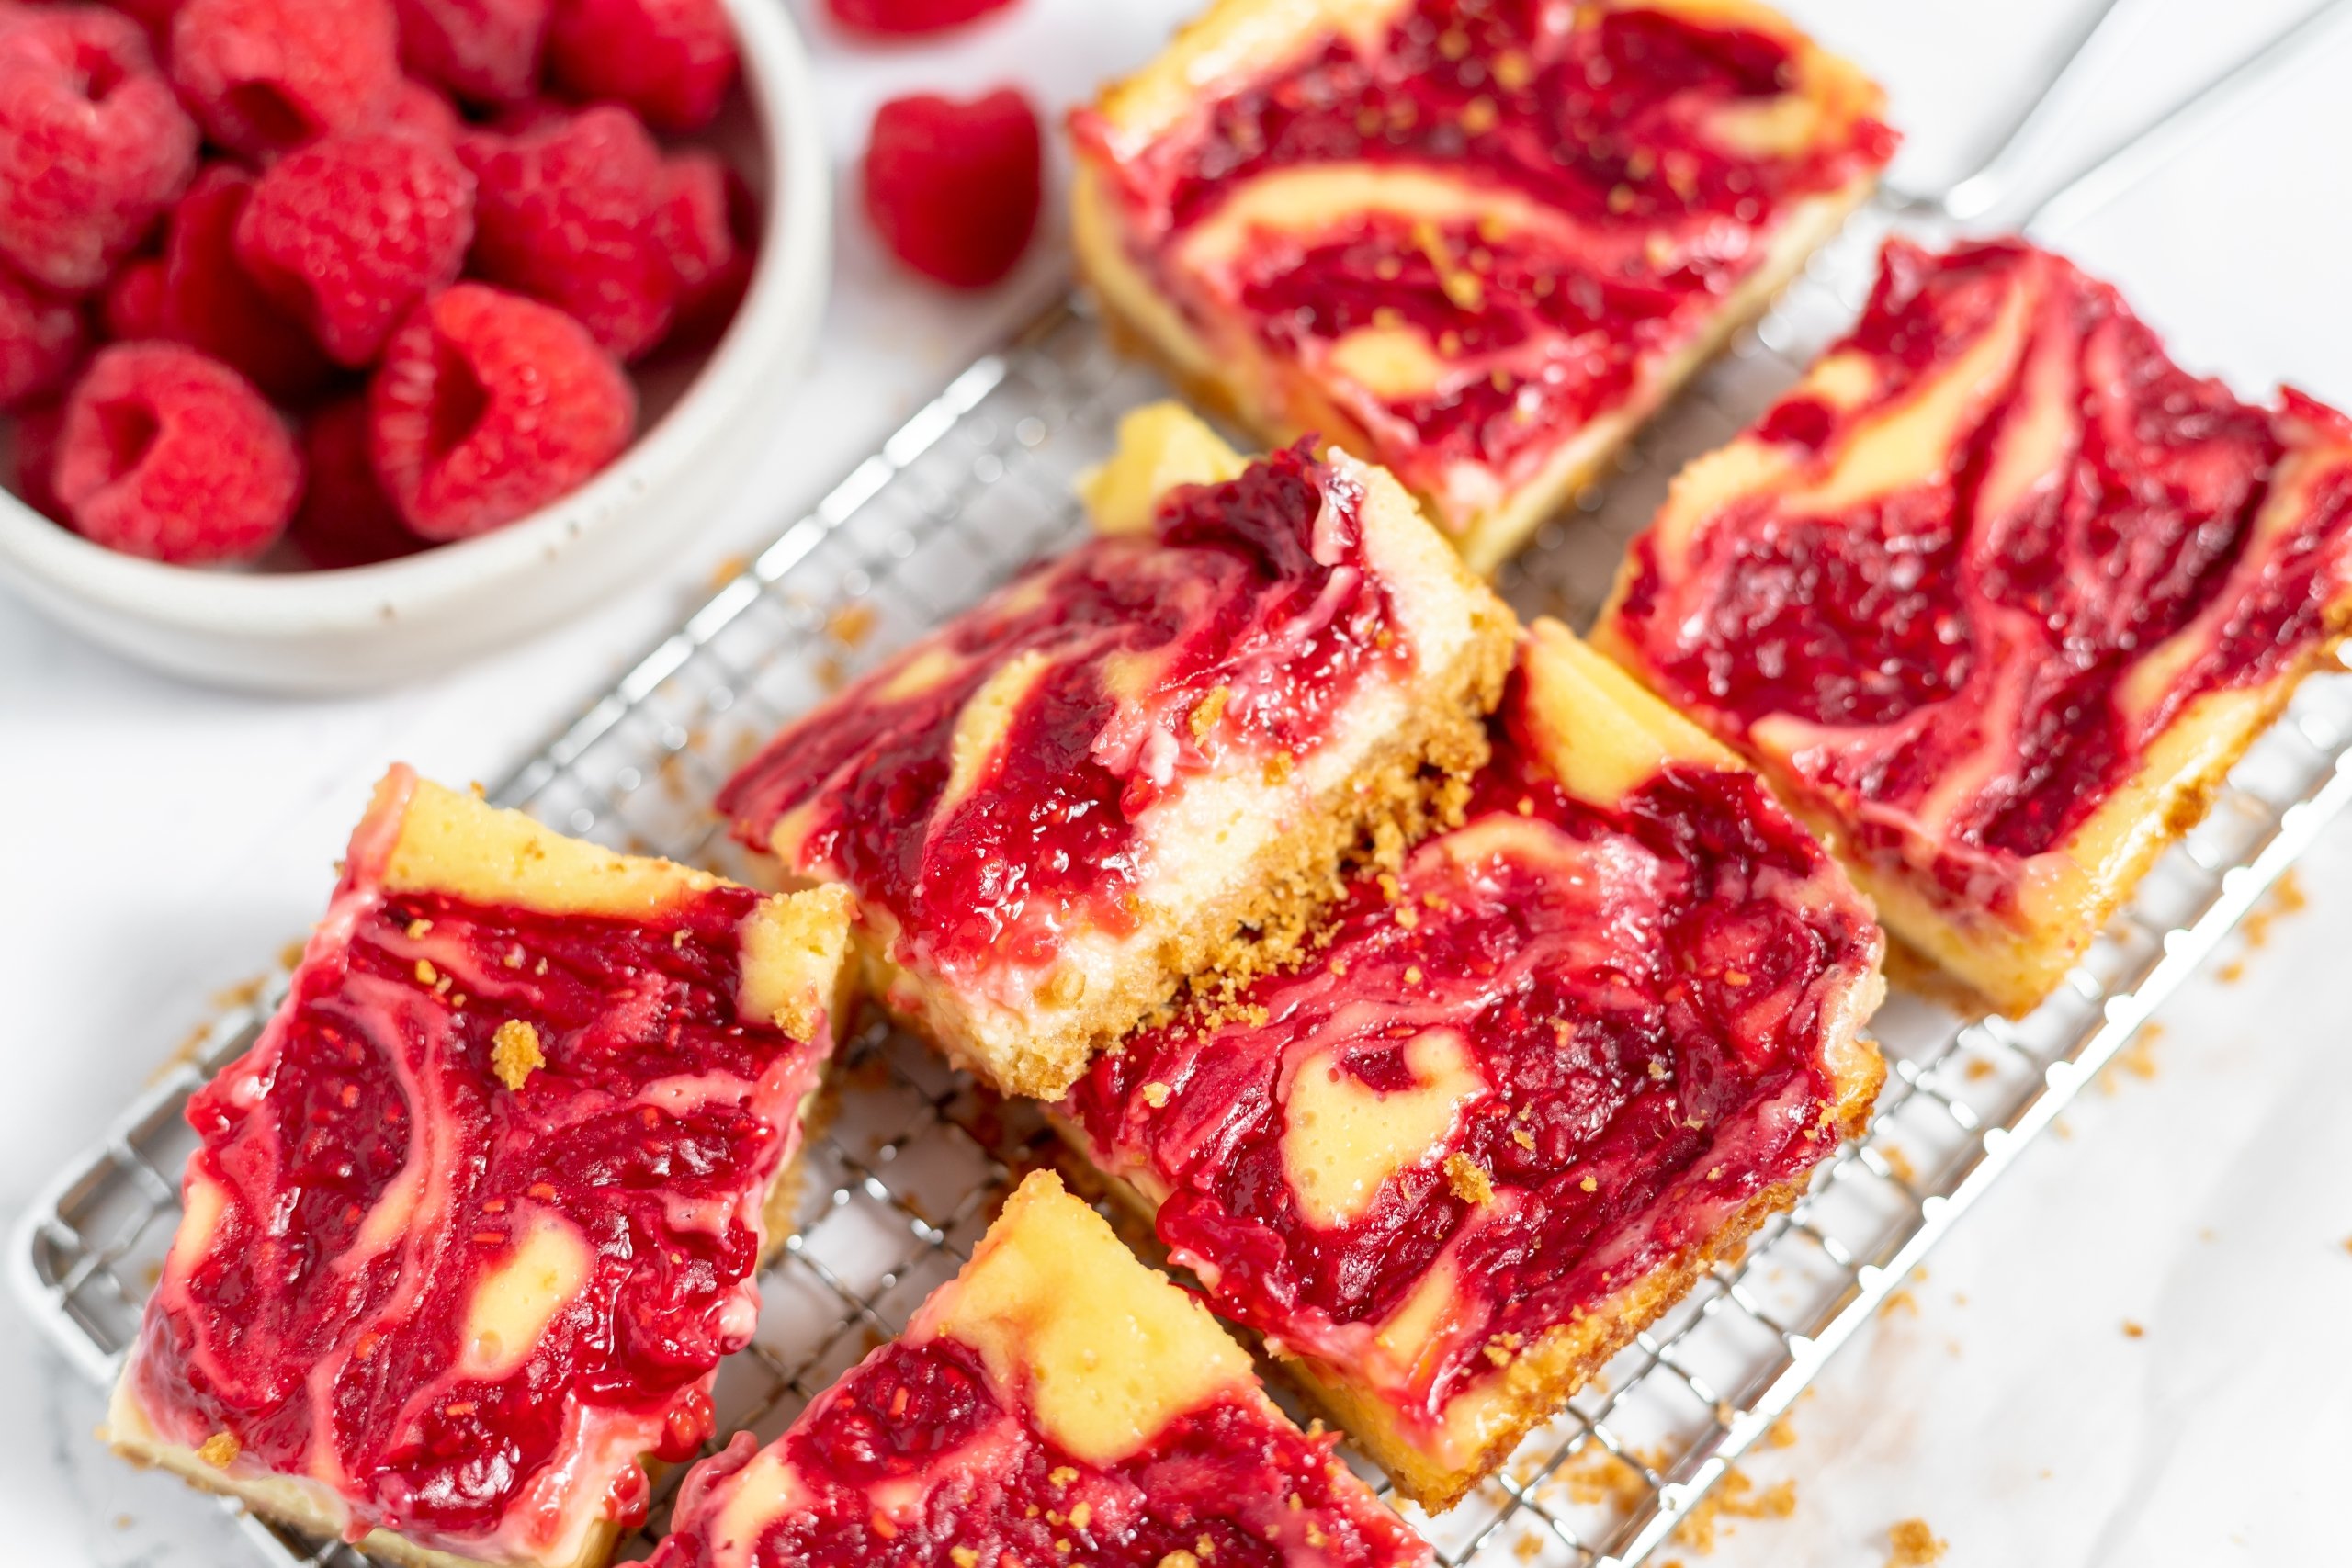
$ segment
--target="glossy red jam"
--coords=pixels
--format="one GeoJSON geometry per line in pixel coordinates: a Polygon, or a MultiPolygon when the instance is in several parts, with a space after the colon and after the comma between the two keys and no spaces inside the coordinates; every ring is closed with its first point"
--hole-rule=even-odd
{"type": "Polygon", "coordinates": [[[1362,881],[1335,919],[1329,944],[1297,972],[1264,978],[1213,1021],[1184,1014],[1102,1057],[1061,1108],[1100,1165],[1158,1201],[1158,1234],[1208,1285],[1217,1310],[1391,1401],[1408,1423],[1438,1421],[1449,1401],[1522,1347],[1712,1233],[1741,1204],[1826,1158],[1838,1135],[1824,1120],[1836,1093],[1821,1056],[1827,1017],[1876,961],[1881,939],[1859,899],[1749,773],[1672,763],[1607,812],[1569,797],[1530,755],[1515,688],[1464,825],[1417,848],[1394,888],[1362,881]],[[1327,1073],[1387,1096],[1416,1088],[1415,1050],[1450,1035],[1473,1078],[1440,1145],[1395,1172],[1345,1224],[1309,1214],[1285,1143],[1300,1122],[1300,1074],[1327,1073]],[[1391,1384],[1374,1371],[1369,1334],[1405,1304],[1442,1262],[1455,1273],[1439,1352],[1391,1384]]]}
{"type": "Polygon", "coordinates": [[[1802,723],[1794,757],[1773,759],[1849,824],[1858,846],[1932,867],[1935,882],[1955,901],[1997,905],[2015,889],[2021,860],[2055,849],[2134,771],[2154,736],[2203,693],[2261,682],[2292,667],[2329,634],[2329,604],[2345,592],[2352,524],[2352,425],[2296,392],[2264,411],[2177,367],[2112,288],[2021,242],[2002,241],[1937,254],[1893,242],[1861,322],[1836,350],[1868,355],[1882,377],[1877,393],[1842,412],[1800,391],[1764,415],[1754,436],[1825,472],[1858,423],[1953,366],[2021,294],[2030,328],[2026,346],[1973,412],[1939,472],[1834,515],[1788,515],[1763,496],[1732,502],[1698,525],[1686,563],[1669,576],[1651,538],[1639,541],[1616,627],[1659,690],[1737,743],[1768,717],[1802,723]],[[1986,498],[1997,465],[2043,437],[2031,391],[2034,377],[2064,378],[2059,444],[2028,486],[1986,498]],[[2275,537],[2256,532],[2284,461],[2316,444],[2342,454],[2275,537]],[[2184,655],[2154,703],[2126,705],[2124,685],[2165,648],[2184,655]]]}
{"type": "Polygon", "coordinates": [[[192,1213],[204,1183],[222,1198],[218,1222],[191,1260],[175,1254],[145,1320],[135,1371],[144,1405],[191,1447],[226,1432],[243,1465],[322,1481],[348,1505],[355,1537],[377,1526],[466,1555],[529,1560],[579,1506],[632,1522],[647,1502],[639,1453],[684,1459],[711,1433],[711,1371],[749,1338],[762,1198],[798,1132],[792,1115],[824,1051],[737,1017],[739,928],[759,896],[722,886],[639,922],[469,905],[438,894],[384,891],[354,847],[354,863],[277,1015],[252,1051],[191,1100],[187,1118],[203,1140],[190,1169],[192,1213]],[[551,1224],[585,1242],[586,1275],[528,1349],[468,1340],[477,1289],[551,1224]],[[617,1431],[622,1451],[579,1451],[579,1436],[617,1431]],[[527,1024],[537,1065],[498,1048],[527,1024]]]}
{"type": "Polygon", "coordinates": [[[1893,156],[1894,133],[1867,115],[1835,123],[1799,149],[1774,156],[1730,153],[1708,124],[1724,108],[1764,104],[1802,85],[1792,40],[1733,24],[1629,6],[1571,6],[1554,0],[1418,0],[1369,52],[1340,38],[1226,94],[1146,148],[1111,152],[1115,137],[1098,115],[1078,116],[1078,134],[1117,171],[1118,192],[1148,272],[1188,311],[1238,311],[1277,356],[1310,363],[1349,333],[1373,326],[1415,325],[1449,367],[1440,384],[1414,396],[1377,398],[1362,421],[1381,461],[1427,491],[1446,465],[1470,459],[1509,474],[1524,469],[1596,413],[1623,403],[1659,359],[1695,339],[1732,289],[1757,267],[1792,203],[1847,186],[1893,156]],[[1252,182],[1279,170],[1367,163],[1433,173],[1498,196],[1468,217],[1419,220],[1369,210],[1312,235],[1260,228],[1222,276],[1192,276],[1180,255],[1182,238],[1252,182]],[[1537,223],[1512,222],[1497,201],[1521,197],[1548,214],[1537,223]]]}
{"type": "Polygon", "coordinates": [[[787,813],[814,812],[791,860],[797,871],[843,880],[899,923],[899,962],[953,976],[1001,964],[1034,968],[1051,963],[1073,923],[1129,931],[1154,860],[1148,823],[1153,806],[1212,768],[1261,770],[1315,750],[1368,671],[1406,666],[1411,652],[1362,552],[1357,481],[1309,457],[1304,445],[1253,464],[1231,483],[1185,487],[1164,502],[1150,535],[1099,537],[1028,573],[783,731],[722,790],[718,802],[745,842],[765,850],[787,813]],[[1005,666],[1028,657],[1043,661],[972,789],[944,806],[967,704],[1005,666]],[[931,682],[893,693],[909,671],[933,670],[931,682]]]}
{"type": "MultiPolygon", "coordinates": [[[[1371,1568],[1427,1562],[1428,1550],[1338,1465],[1331,1437],[1307,1438],[1253,1402],[1225,1395],[1176,1419],[1138,1454],[1106,1467],[1079,1461],[1041,1435],[1015,1395],[992,1382],[978,1352],[949,1337],[885,1346],[820,1397],[777,1445],[801,1492],[758,1529],[755,1547],[730,1560],[748,1568],[981,1568],[1081,1563],[1108,1568],[1159,1568],[1195,1562],[1206,1568],[1371,1568]]],[[[651,1568],[704,1568],[719,1561],[707,1494],[752,1462],[757,1444],[748,1434],[691,1476],[681,1496],[674,1532],[656,1552],[651,1568]]]]}

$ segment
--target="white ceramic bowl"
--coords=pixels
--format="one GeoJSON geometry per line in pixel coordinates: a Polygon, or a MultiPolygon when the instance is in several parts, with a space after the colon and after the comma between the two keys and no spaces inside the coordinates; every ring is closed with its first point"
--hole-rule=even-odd
{"type": "Polygon", "coordinates": [[[766,177],[760,256],[750,289],[724,336],[679,399],[606,471],[550,507],[493,533],[382,564],[332,571],[243,572],[176,568],[114,553],[51,522],[0,490],[0,580],[61,622],[125,656],[182,678],[264,691],[320,694],[379,687],[434,672],[560,622],[675,554],[684,537],[717,508],[768,440],[820,321],[831,251],[829,178],[804,47],[780,0],[729,0],[766,177]]]}

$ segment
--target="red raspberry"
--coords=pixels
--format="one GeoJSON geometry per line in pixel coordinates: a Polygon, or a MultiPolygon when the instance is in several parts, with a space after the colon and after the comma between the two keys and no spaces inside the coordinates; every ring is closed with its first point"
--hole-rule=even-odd
{"type": "Polygon", "coordinates": [[[480,535],[532,513],[576,489],[626,448],[635,426],[635,393],[620,367],[577,321],[547,305],[478,284],[461,283],[427,300],[393,338],[368,393],[376,473],[410,527],[428,539],[449,540],[480,535]]]}
{"type": "Polygon", "coordinates": [[[164,311],[166,290],[166,266],[160,258],[147,257],[128,264],[107,287],[99,315],[107,338],[115,341],[134,341],[165,336],[164,311]]]}
{"type": "Polygon", "coordinates": [[[885,102],[874,121],[865,168],[865,199],[868,215],[891,252],[910,267],[941,282],[963,288],[982,288],[1002,279],[1020,259],[1035,230],[1041,201],[1041,137],[1036,113],[1018,91],[1005,88],[966,105],[926,94],[885,102]]]}
{"type": "Polygon", "coordinates": [[[556,0],[547,38],[550,75],[572,95],[583,100],[616,100],[633,108],[650,126],[676,133],[702,129],[716,117],[738,68],[734,35],[720,0],[556,0]]]}
{"type": "Polygon", "coordinates": [[[743,178],[711,152],[696,150],[673,155],[664,172],[664,196],[655,217],[662,245],[678,278],[680,289],[677,315],[664,351],[707,347],[719,336],[747,291],[753,266],[759,216],[755,200],[743,178]]]}
{"type": "Polygon", "coordinates": [[[301,324],[282,311],[248,276],[234,256],[234,235],[254,187],[254,177],[230,164],[209,166],[175,211],[167,236],[163,323],[164,335],[190,344],[229,364],[280,402],[300,402],[318,393],[334,370],[301,324]]]}
{"type": "Polygon", "coordinates": [[[58,388],[68,379],[88,345],[88,334],[84,313],[74,302],[48,295],[0,267],[0,409],[16,408],[58,388]]]}
{"type": "Polygon", "coordinates": [[[129,18],[94,6],[59,6],[13,11],[0,20],[0,256],[35,284],[74,294],[101,287],[119,258],[131,252],[186,186],[196,165],[198,133],[153,62],[145,38],[129,18]]]}
{"type": "Polygon", "coordinates": [[[6,485],[29,509],[51,520],[71,525],[67,514],[54,491],[54,459],[65,416],[62,402],[46,402],[18,410],[13,427],[11,469],[6,485]]]}
{"type": "Polygon", "coordinates": [[[54,469],[54,487],[78,532],[110,549],[185,565],[254,558],[279,536],[291,516],[301,489],[301,463],[284,423],[251,384],[227,366],[177,344],[118,344],[101,351],[69,398],[54,469]]]}
{"type": "Polygon", "coordinates": [[[668,327],[678,287],[654,220],[662,181],[662,153],[630,110],[603,104],[574,115],[534,113],[529,128],[514,134],[482,132],[462,138],[458,152],[478,179],[473,269],[486,279],[557,305],[586,327],[601,344],[626,361],[657,344],[668,327]]]}
{"type": "Polygon", "coordinates": [[[956,27],[1006,7],[1012,0],[827,0],[827,8],[836,22],[854,31],[888,37],[928,34],[956,27]]]}
{"type": "Polygon", "coordinates": [[[540,56],[551,0],[398,0],[402,58],[411,70],[463,98],[481,103],[508,103],[530,96],[538,86],[540,56]]]}
{"type": "Polygon", "coordinates": [[[350,367],[372,365],[390,334],[425,295],[457,280],[473,233],[473,179],[450,149],[401,131],[384,131],[328,138],[287,155],[260,177],[236,225],[235,252],[248,276],[306,325],[332,358],[350,367]]]}
{"type": "Polygon", "coordinates": [[[370,449],[370,416],[366,397],[354,397],[324,407],[311,417],[304,433],[306,483],[302,501],[289,528],[289,539],[311,564],[327,570],[367,565],[411,554],[426,547],[428,543],[407,529],[377,479],[370,449]]]}
{"type": "Polygon", "coordinates": [[[172,77],[214,141],[256,159],[288,151],[328,134],[376,127],[389,115],[398,87],[397,33],[390,0],[184,0],[173,21],[172,77]]]}
{"type": "Polygon", "coordinates": [[[387,120],[388,127],[453,148],[465,128],[458,109],[439,89],[413,77],[404,77],[395,95],[387,120]]]}

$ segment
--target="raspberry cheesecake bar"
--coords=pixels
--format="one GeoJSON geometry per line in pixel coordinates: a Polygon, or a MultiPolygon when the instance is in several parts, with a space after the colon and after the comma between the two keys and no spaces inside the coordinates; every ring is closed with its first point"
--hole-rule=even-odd
{"type": "Polygon", "coordinates": [[[2111,287],[2020,241],[1999,241],[1938,254],[1894,242],[1860,322],[1747,434],[1687,468],[1627,559],[1595,641],[1658,694],[1758,762],[1787,801],[1837,848],[1895,937],[1996,1010],[2022,1013],[2056,986],[2165,843],[2194,824],[2226,772],[2352,624],[2352,421],[2290,390],[2265,410],[2178,367],[2111,287]]]}
{"type": "Polygon", "coordinates": [[[1267,1399],[1245,1354],[1196,1301],[1136,1260],[1098,1216],[1042,1171],[1022,1184],[962,1273],[922,1304],[902,1338],[877,1349],[819,1398],[778,1440],[762,1450],[748,1432],[688,1475],[653,1568],[1023,1568],[1077,1562],[1104,1568],[1387,1568],[1430,1562],[1430,1551],[1334,1456],[1335,1437],[1302,1435],[1267,1399]]]}
{"type": "Polygon", "coordinates": [[[1368,837],[1391,846],[1410,834],[1446,786],[1483,760],[1483,724],[1507,669],[1515,625],[1508,609],[1465,572],[1392,478],[1341,453],[1295,446],[1247,463],[1189,413],[1165,403],[1129,415],[1117,455],[1083,485],[1097,536],[1012,582],[783,730],[719,795],[738,837],[801,878],[844,881],[861,901],[857,938],[877,995],[1003,1090],[1051,1098],[1068,1089],[1094,1049],[1134,1025],[1194,972],[1272,951],[1335,886],[1339,857],[1368,837]]]}
{"type": "Polygon", "coordinates": [[[665,862],[616,855],[393,770],[353,837],[342,881],[277,1013],[253,1048],[192,1099],[187,1115],[202,1140],[183,1183],[185,1214],[115,1393],[107,1429],[114,1446],[303,1530],[352,1540],[378,1560],[441,1568],[483,1563],[594,1568],[647,1508],[646,1456],[682,1461],[711,1434],[714,1367],[749,1339],[757,1303],[752,1274],[772,1235],[803,1101],[833,1043],[850,904],[837,890],[768,897],[665,862]]]}
{"type": "Polygon", "coordinates": [[[1553,622],[1534,626],[1461,824],[1420,843],[1398,869],[1358,880],[1297,967],[1175,1012],[1103,1055],[1053,1114],[1067,1134],[1147,1213],[1175,1259],[1197,1272],[1219,1312],[1252,1328],[1409,1495],[1434,1510],[1457,1501],[1703,1270],[1801,1192],[1811,1171],[1867,1119],[1883,1067],[1859,1031],[1881,997],[1882,934],[1841,871],[1746,768],[1553,622]]]}
{"type": "Polygon", "coordinates": [[[1201,396],[1229,408],[1273,442],[1315,430],[1387,467],[1422,499],[1476,569],[1491,571],[1562,501],[1600,471],[1638,424],[1786,282],[1871,189],[1895,146],[1874,84],[1753,0],[1220,0],[1156,62],[1076,116],[1075,241],[1082,269],[1110,314],[1201,396]]]}

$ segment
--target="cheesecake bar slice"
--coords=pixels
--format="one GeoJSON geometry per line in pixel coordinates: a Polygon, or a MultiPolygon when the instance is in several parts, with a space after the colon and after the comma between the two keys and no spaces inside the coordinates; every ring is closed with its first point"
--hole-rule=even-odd
{"type": "Polygon", "coordinates": [[[1129,415],[1117,455],[1084,485],[1097,536],[1023,575],[782,730],[720,793],[737,836],[797,878],[845,882],[860,900],[856,938],[876,995],[1004,1091],[1052,1098],[1069,1089],[1094,1049],[1127,1030],[1197,970],[1272,952],[1333,888],[1340,857],[1368,840],[1394,848],[1484,755],[1483,716],[1498,696],[1516,626],[1508,609],[1467,574],[1390,477],[1343,454],[1295,446],[1247,463],[1192,415],[1165,403],[1129,415]]]}
{"type": "Polygon", "coordinates": [[[1067,1562],[1114,1568],[1395,1568],[1429,1563],[1430,1552],[1333,1454],[1336,1437],[1303,1435],[1267,1400],[1245,1355],[1198,1303],[1128,1254],[1102,1219],[1041,1171],[1017,1190],[962,1273],[920,1307],[903,1337],[875,1351],[813,1403],[781,1438],[763,1450],[748,1432],[688,1475],[653,1568],[1034,1568],[1067,1562]]]}
{"type": "Polygon", "coordinates": [[[292,978],[289,995],[251,1050],[192,1099],[187,1115],[202,1140],[183,1180],[184,1216],[114,1394],[106,1434],[115,1447],[304,1531],[352,1540],[379,1561],[435,1568],[486,1564],[594,1568],[645,1514],[648,1456],[682,1461],[711,1434],[714,1367],[750,1339],[757,1303],[752,1273],[789,1210],[771,1214],[841,1009],[850,901],[837,890],[770,897],[662,861],[620,856],[393,769],[353,837],[340,884],[292,978]]]}
{"type": "Polygon", "coordinates": [[[1458,1501],[1704,1270],[1802,1192],[1813,1169],[1866,1122],[1884,1069],[1860,1030],[1880,999],[1883,936],[1842,872],[1750,772],[1552,621],[1533,626],[1461,824],[1418,845],[1399,870],[1358,880],[1299,965],[1181,1010],[1104,1055],[1053,1114],[1069,1137],[1147,1213],[1176,1260],[1196,1271],[1218,1312],[1251,1328],[1410,1497],[1435,1510],[1458,1501]]]}
{"type": "Polygon", "coordinates": [[[2111,287],[2023,241],[2003,240],[1936,253],[1893,242],[1860,322],[1746,434],[1686,468],[1627,558],[1595,643],[1685,714],[1753,759],[1793,808],[1834,846],[1909,955],[1939,964],[1979,1002],[2015,1015],[2031,1009],[2067,974],[2159,852],[2200,818],[2219,783],[2308,671],[2324,666],[2352,619],[2352,421],[2290,389],[2266,410],[2178,367],[2111,287]]]}
{"type": "Polygon", "coordinates": [[[1598,476],[1642,421],[1776,293],[1870,191],[1895,147],[1875,84],[1754,0],[1608,0],[1578,5],[1443,0],[1219,0],[1156,61],[1076,116],[1075,244],[1083,273],[1111,317],[1204,400],[1227,408],[1272,443],[1317,431],[1397,475],[1479,571],[1491,571],[1574,491],[1598,476]]]}

